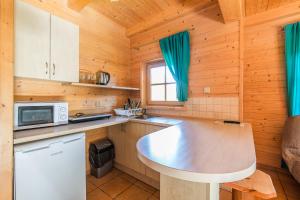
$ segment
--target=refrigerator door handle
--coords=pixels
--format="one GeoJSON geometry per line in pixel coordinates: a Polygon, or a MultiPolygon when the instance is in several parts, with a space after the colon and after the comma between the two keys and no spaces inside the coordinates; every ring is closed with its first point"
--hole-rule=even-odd
{"type": "Polygon", "coordinates": [[[23,154],[28,153],[29,153],[42,150],[50,148],[50,146],[45,146],[41,147],[35,148],[27,150],[26,150],[21,153],[25,153],[23,154]]]}

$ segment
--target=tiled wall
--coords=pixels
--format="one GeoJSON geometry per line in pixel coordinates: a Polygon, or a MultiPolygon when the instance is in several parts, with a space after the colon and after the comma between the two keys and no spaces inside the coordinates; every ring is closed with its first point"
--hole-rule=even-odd
{"type": "Polygon", "coordinates": [[[184,104],[183,108],[163,108],[159,109],[154,107],[152,109],[151,107],[146,111],[150,114],[169,115],[183,116],[192,117],[205,118],[214,119],[235,120],[239,120],[239,97],[235,96],[236,97],[201,97],[191,98],[184,104]]]}

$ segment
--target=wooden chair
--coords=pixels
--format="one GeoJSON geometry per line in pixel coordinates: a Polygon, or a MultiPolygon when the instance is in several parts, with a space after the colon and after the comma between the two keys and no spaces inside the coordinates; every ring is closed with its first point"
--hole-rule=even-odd
{"type": "Polygon", "coordinates": [[[275,198],[277,195],[270,176],[267,174],[259,170],[255,170],[257,171],[251,176],[247,178],[240,181],[227,183],[224,183],[225,186],[233,188],[232,189],[232,200],[241,200],[268,199],[275,198]]]}

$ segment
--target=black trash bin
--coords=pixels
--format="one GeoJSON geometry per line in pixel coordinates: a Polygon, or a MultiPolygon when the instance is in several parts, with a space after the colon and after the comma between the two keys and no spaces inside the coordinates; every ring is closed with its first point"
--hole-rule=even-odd
{"type": "Polygon", "coordinates": [[[104,139],[90,144],[89,149],[89,158],[91,169],[91,174],[96,177],[99,178],[103,176],[112,169],[113,165],[113,160],[115,155],[113,143],[109,140],[108,139],[104,139]]]}

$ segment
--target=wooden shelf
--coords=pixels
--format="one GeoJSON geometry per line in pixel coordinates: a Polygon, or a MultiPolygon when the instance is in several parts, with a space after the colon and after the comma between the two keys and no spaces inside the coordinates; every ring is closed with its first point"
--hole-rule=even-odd
{"type": "Polygon", "coordinates": [[[102,88],[108,89],[123,90],[138,91],[141,89],[137,88],[129,87],[117,86],[101,85],[94,84],[82,83],[64,83],[62,84],[69,85],[84,87],[87,87],[102,88]]]}

